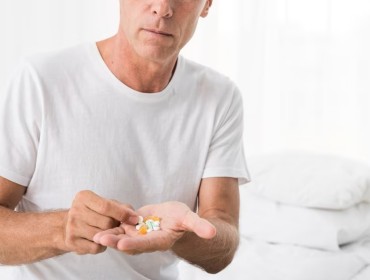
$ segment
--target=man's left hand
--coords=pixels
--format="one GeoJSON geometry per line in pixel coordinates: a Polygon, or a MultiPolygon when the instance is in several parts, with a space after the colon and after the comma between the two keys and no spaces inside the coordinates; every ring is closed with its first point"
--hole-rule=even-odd
{"type": "Polygon", "coordinates": [[[148,232],[147,234],[141,234],[137,231],[135,226],[124,223],[115,228],[100,232],[94,236],[93,240],[98,244],[116,249],[132,255],[146,252],[163,251],[169,250],[177,240],[181,238],[185,232],[193,232],[200,237],[206,239],[212,239],[216,234],[216,228],[208,221],[200,217],[189,208],[188,206],[180,202],[172,201],[159,204],[149,205],[143,207],[137,210],[138,214],[144,217],[151,216],[156,216],[161,219],[160,230],[148,232]]]}

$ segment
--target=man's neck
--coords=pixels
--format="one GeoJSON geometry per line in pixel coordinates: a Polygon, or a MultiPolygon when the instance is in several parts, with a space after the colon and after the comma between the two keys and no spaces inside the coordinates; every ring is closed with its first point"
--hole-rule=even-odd
{"type": "Polygon", "coordinates": [[[123,83],[134,90],[145,93],[153,93],[162,91],[168,84],[172,77],[176,64],[177,58],[169,59],[164,64],[146,60],[136,55],[130,50],[129,51],[116,35],[103,41],[97,42],[97,46],[102,57],[109,70],[123,83]]]}

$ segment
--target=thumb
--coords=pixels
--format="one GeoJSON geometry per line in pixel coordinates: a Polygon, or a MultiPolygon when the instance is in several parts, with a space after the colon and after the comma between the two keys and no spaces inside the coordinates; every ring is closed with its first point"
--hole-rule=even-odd
{"type": "Polygon", "coordinates": [[[184,220],[183,225],[188,231],[192,231],[193,232],[200,237],[205,239],[209,239],[213,238],[216,234],[216,230],[215,226],[205,219],[200,217],[195,213],[191,211],[189,211],[186,216],[184,220]]]}

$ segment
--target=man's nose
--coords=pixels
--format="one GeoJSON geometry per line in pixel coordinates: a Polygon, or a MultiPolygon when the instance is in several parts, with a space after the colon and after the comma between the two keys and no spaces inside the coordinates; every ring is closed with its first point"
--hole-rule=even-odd
{"type": "Polygon", "coordinates": [[[152,13],[160,17],[168,18],[172,16],[173,14],[173,8],[171,5],[172,0],[153,0],[152,9],[152,13]]]}

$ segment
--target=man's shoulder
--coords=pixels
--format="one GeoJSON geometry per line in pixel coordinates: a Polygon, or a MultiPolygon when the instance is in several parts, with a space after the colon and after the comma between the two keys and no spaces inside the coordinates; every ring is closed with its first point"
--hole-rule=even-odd
{"type": "Polygon", "coordinates": [[[185,76],[183,80],[188,85],[192,82],[188,81],[191,80],[198,89],[212,95],[215,99],[218,95],[218,97],[223,100],[227,96],[232,96],[234,93],[239,91],[237,85],[231,78],[224,74],[210,67],[196,62],[183,57],[181,57],[181,63],[183,70],[185,76]]]}
{"type": "Polygon", "coordinates": [[[202,83],[209,82],[215,85],[220,86],[220,85],[228,87],[235,87],[235,83],[226,75],[222,73],[217,70],[205,65],[199,63],[187,58],[183,57],[181,57],[184,70],[185,74],[192,75],[196,77],[201,78],[202,82],[202,83]]]}
{"type": "Polygon", "coordinates": [[[51,75],[57,71],[64,71],[69,68],[72,69],[78,69],[78,67],[86,62],[88,55],[89,43],[84,43],[61,49],[43,52],[33,54],[22,58],[22,63],[28,67],[33,69],[41,75],[51,75]]]}

